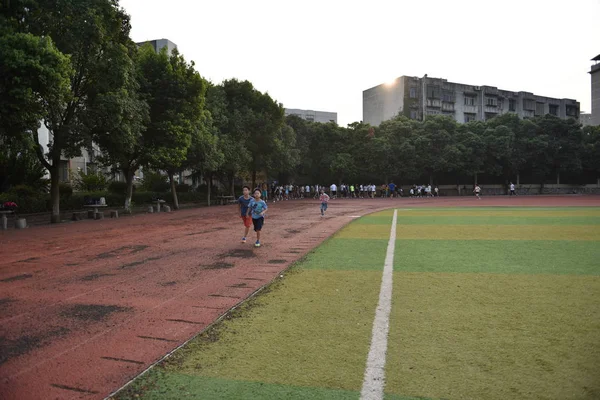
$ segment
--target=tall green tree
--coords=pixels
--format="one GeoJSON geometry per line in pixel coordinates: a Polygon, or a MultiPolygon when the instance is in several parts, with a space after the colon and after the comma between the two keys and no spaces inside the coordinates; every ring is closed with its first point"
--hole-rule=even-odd
{"type": "Polygon", "coordinates": [[[140,51],[139,57],[140,89],[141,96],[148,104],[150,117],[143,136],[146,160],[146,164],[153,168],[166,171],[169,176],[174,208],[178,210],[179,206],[176,189],[175,174],[182,169],[195,136],[203,130],[198,127],[203,123],[203,112],[207,84],[194,69],[194,63],[188,63],[176,50],[169,56],[165,47],[157,54],[150,45],[146,45],[140,51]]]}
{"type": "Polygon", "coordinates": [[[426,119],[418,128],[413,141],[418,158],[417,163],[419,170],[428,176],[430,184],[433,184],[434,175],[437,173],[444,173],[455,172],[460,169],[460,161],[462,157],[460,149],[455,140],[457,128],[457,123],[451,118],[443,116],[431,116],[426,119]]]}
{"type": "Polygon", "coordinates": [[[582,166],[585,170],[593,172],[595,174],[597,181],[600,181],[600,126],[587,126],[583,128],[582,166]]]}
{"type": "Polygon", "coordinates": [[[119,91],[105,94],[98,97],[93,105],[94,112],[93,116],[99,120],[103,119],[108,122],[96,124],[102,129],[93,129],[93,140],[100,146],[102,153],[98,159],[106,166],[117,172],[121,172],[125,178],[126,186],[124,209],[126,213],[131,213],[131,201],[133,192],[134,174],[143,164],[146,152],[150,150],[145,147],[143,136],[145,128],[149,121],[148,104],[140,97],[137,66],[135,61],[137,57],[137,46],[131,41],[128,46],[131,59],[130,66],[123,71],[126,75],[124,87],[119,91]]]}
{"type": "MultiPolygon", "coordinates": [[[[97,123],[104,121],[93,116],[93,104],[99,96],[120,91],[125,85],[125,72],[130,63],[127,46],[130,42],[129,35],[130,29],[129,16],[120,8],[116,0],[63,0],[47,1],[15,0],[3,15],[5,26],[9,26],[13,34],[3,34],[1,47],[4,53],[1,74],[7,87],[2,89],[2,97],[11,101],[18,98],[19,110],[12,110],[19,116],[12,119],[43,121],[50,133],[51,139],[48,154],[38,151],[39,159],[49,171],[51,176],[52,222],[60,222],[59,195],[59,170],[61,159],[80,155],[82,147],[91,147],[92,129],[103,129],[97,123]],[[34,107],[20,107],[29,103],[34,107]]],[[[27,122],[26,131],[37,141],[37,126],[27,122]]]]}
{"type": "Polygon", "coordinates": [[[212,118],[210,111],[204,110],[201,118],[197,127],[198,132],[192,136],[192,143],[188,150],[188,154],[183,166],[192,170],[192,176],[203,177],[207,184],[207,205],[211,206],[211,193],[213,176],[218,172],[224,161],[224,155],[219,141],[218,130],[212,118]]]}

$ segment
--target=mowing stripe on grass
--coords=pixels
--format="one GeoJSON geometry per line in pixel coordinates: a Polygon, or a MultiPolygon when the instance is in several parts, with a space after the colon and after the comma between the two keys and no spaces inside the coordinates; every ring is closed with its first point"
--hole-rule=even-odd
{"type": "MultiPolygon", "coordinates": [[[[533,215],[527,215],[485,216],[444,216],[410,215],[412,216],[398,215],[398,225],[600,225],[600,216],[564,216],[560,217],[542,216],[533,215]]],[[[358,220],[357,223],[363,225],[385,225],[389,224],[389,217],[372,217],[358,220]]]]}
{"type": "Polygon", "coordinates": [[[397,211],[395,210],[393,216],[386,256],[383,272],[379,300],[373,325],[371,345],[368,355],[367,362],[361,395],[361,399],[383,400],[385,381],[385,364],[387,349],[387,340],[389,328],[389,318],[391,310],[393,279],[394,254],[396,241],[397,211]]]}

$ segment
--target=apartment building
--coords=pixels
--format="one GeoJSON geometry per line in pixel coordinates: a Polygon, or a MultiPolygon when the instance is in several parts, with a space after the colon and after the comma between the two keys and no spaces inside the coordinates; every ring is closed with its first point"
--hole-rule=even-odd
{"type": "Polygon", "coordinates": [[[428,115],[447,115],[462,123],[475,120],[484,121],[504,113],[516,113],[523,119],[548,114],[555,115],[561,118],[570,118],[579,119],[580,103],[572,99],[559,99],[536,95],[530,92],[521,91],[517,92],[499,89],[492,86],[479,86],[450,82],[442,78],[425,77],[417,77],[401,76],[392,82],[380,85],[363,91],[363,122],[376,126],[382,122],[402,114],[410,118],[421,120],[428,115]]]}
{"type": "Polygon", "coordinates": [[[591,92],[592,108],[591,117],[589,121],[589,125],[600,125],[600,54],[590,60],[594,62],[589,72],[591,76],[591,92]]]}
{"type": "Polygon", "coordinates": [[[291,115],[295,115],[303,119],[308,121],[319,122],[324,123],[333,122],[337,123],[337,113],[335,112],[316,111],[312,110],[295,109],[291,109],[285,108],[285,116],[291,115]]]}

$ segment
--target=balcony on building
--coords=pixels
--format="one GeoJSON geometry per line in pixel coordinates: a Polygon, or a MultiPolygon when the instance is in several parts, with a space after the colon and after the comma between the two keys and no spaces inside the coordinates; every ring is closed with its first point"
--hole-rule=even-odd
{"type": "Polygon", "coordinates": [[[499,112],[498,107],[493,105],[486,105],[484,110],[486,114],[487,113],[498,114],[499,112]]]}
{"type": "Polygon", "coordinates": [[[472,113],[474,114],[478,112],[478,106],[470,105],[464,105],[464,112],[467,113],[471,114],[472,113]]]}
{"type": "Polygon", "coordinates": [[[439,108],[441,107],[441,100],[437,99],[427,99],[427,105],[428,107],[439,108]]]}
{"type": "Polygon", "coordinates": [[[534,116],[534,111],[532,110],[523,110],[522,113],[523,118],[533,118],[534,116]]]}
{"type": "Polygon", "coordinates": [[[453,112],[455,111],[455,107],[453,102],[443,102],[442,105],[442,111],[453,112]]]}

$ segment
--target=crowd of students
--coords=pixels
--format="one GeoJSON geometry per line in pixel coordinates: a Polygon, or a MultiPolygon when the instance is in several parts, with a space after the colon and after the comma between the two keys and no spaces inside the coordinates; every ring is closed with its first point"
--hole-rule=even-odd
{"type": "MultiPolygon", "coordinates": [[[[329,186],[319,185],[295,185],[291,184],[279,185],[272,185],[262,184],[256,187],[261,193],[262,200],[273,202],[309,198],[318,199],[322,190],[328,193],[333,199],[344,198],[373,198],[404,197],[405,193],[401,187],[392,182],[379,186],[372,184],[362,185],[344,184],[338,185],[334,183],[329,186]]],[[[439,190],[437,186],[425,185],[413,185],[406,195],[412,197],[439,197],[439,190]]]]}

